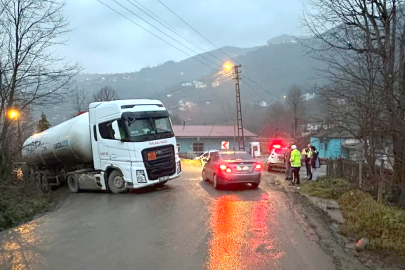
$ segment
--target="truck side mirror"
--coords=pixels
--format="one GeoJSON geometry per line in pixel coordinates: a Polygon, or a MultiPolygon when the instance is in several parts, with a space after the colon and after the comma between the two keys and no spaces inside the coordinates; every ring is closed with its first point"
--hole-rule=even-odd
{"type": "Polygon", "coordinates": [[[120,131],[117,120],[112,122],[112,127],[114,134],[114,139],[117,140],[122,141],[120,131]]]}

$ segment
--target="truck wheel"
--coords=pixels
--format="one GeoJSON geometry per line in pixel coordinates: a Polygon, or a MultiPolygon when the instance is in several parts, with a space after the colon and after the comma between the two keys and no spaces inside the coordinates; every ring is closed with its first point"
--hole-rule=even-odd
{"type": "Polygon", "coordinates": [[[41,187],[44,192],[49,192],[49,185],[48,181],[47,176],[46,174],[42,174],[41,179],[41,187]]]}
{"type": "Polygon", "coordinates": [[[79,191],[79,184],[75,175],[73,174],[71,174],[67,176],[67,182],[69,189],[72,193],[78,193],[79,191]]]}
{"type": "Polygon", "coordinates": [[[35,181],[37,189],[41,189],[41,175],[40,173],[36,173],[35,176],[35,181]]]}
{"type": "Polygon", "coordinates": [[[124,192],[126,190],[125,183],[122,173],[116,170],[115,170],[111,172],[108,178],[108,186],[111,192],[115,194],[124,192]]]}

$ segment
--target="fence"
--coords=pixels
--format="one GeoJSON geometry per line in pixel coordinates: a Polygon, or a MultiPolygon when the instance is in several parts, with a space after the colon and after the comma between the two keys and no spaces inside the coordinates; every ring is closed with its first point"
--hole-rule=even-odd
{"type": "MultiPolygon", "coordinates": [[[[372,194],[380,200],[384,197],[388,200],[396,202],[402,201],[399,197],[398,188],[393,187],[389,181],[392,177],[392,170],[384,168],[384,162],[381,163],[381,166],[377,166],[378,173],[377,176],[375,174],[371,173],[369,169],[363,161],[355,161],[342,159],[330,160],[330,159],[326,161],[327,165],[327,178],[344,178],[349,180],[354,186],[372,194]]],[[[404,197],[404,194],[400,195],[404,197]]]]}

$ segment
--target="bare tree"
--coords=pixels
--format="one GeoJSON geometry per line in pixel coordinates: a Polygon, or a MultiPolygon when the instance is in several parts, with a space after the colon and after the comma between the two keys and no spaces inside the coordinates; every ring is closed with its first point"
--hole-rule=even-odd
{"type": "Polygon", "coordinates": [[[302,119],[303,106],[302,91],[298,86],[294,85],[288,92],[286,99],[286,103],[289,110],[291,111],[293,120],[293,134],[295,139],[297,139],[298,134],[299,120],[302,119]]]}
{"type": "Polygon", "coordinates": [[[303,20],[306,27],[316,38],[306,40],[302,43],[308,47],[315,57],[324,61],[328,64],[328,69],[324,71],[331,84],[321,90],[322,103],[328,105],[328,120],[335,126],[350,133],[365,145],[364,151],[371,171],[377,178],[378,172],[373,168],[377,154],[377,149],[387,149],[387,144],[391,145],[391,153],[385,151],[387,155],[392,155],[394,162],[394,177],[391,183],[402,188],[405,193],[405,139],[403,135],[405,131],[405,29],[404,1],[391,0],[359,1],[343,0],[339,1],[329,0],[311,0],[312,8],[307,10],[303,20]]]}
{"type": "Polygon", "coordinates": [[[88,110],[89,103],[88,98],[88,92],[83,89],[76,88],[72,91],[71,95],[72,101],[72,110],[76,113],[74,114],[78,114],[84,111],[88,110]]]}
{"type": "Polygon", "coordinates": [[[271,138],[281,137],[284,138],[289,138],[292,133],[291,125],[290,124],[291,118],[291,114],[287,111],[286,107],[283,103],[279,102],[277,103],[273,103],[269,108],[266,114],[266,120],[263,125],[262,132],[266,137],[271,138]]]}
{"type": "Polygon", "coordinates": [[[79,69],[79,64],[64,64],[62,60],[53,54],[55,46],[64,44],[63,35],[67,33],[68,24],[63,14],[64,3],[57,0],[0,0],[0,10],[1,14],[0,21],[0,100],[1,146],[2,163],[7,159],[9,142],[6,140],[12,120],[6,117],[6,112],[13,108],[23,111],[30,106],[39,105],[52,105],[62,100],[63,94],[70,86],[72,79],[77,73],[79,69]]]}
{"type": "Polygon", "coordinates": [[[9,136],[16,120],[8,118],[6,112],[13,108],[23,112],[37,105],[52,105],[62,101],[63,95],[70,86],[73,78],[80,69],[78,64],[65,64],[62,59],[54,55],[54,50],[56,46],[65,44],[63,37],[67,32],[68,24],[63,14],[64,2],[56,0],[0,0],[0,111],[1,166],[9,161],[10,147],[14,138],[9,136]]]}
{"type": "Polygon", "coordinates": [[[119,99],[118,95],[115,89],[110,86],[105,86],[98,91],[94,93],[92,97],[94,102],[109,101],[111,101],[119,99]]]}

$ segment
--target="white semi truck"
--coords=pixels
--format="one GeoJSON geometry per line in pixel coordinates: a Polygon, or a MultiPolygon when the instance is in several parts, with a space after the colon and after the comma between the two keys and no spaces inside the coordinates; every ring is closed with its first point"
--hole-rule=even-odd
{"type": "Polygon", "coordinates": [[[177,151],[176,142],[168,112],[160,101],[152,100],[135,99],[115,101],[91,103],[87,112],[40,133],[35,134],[26,140],[23,146],[23,156],[28,166],[28,177],[35,180],[44,188],[51,186],[57,186],[65,180],[70,190],[75,193],[82,189],[93,190],[108,190],[114,193],[119,193],[129,189],[135,189],[153,185],[162,186],[168,181],[179,177],[181,170],[181,164],[177,151]]]}

